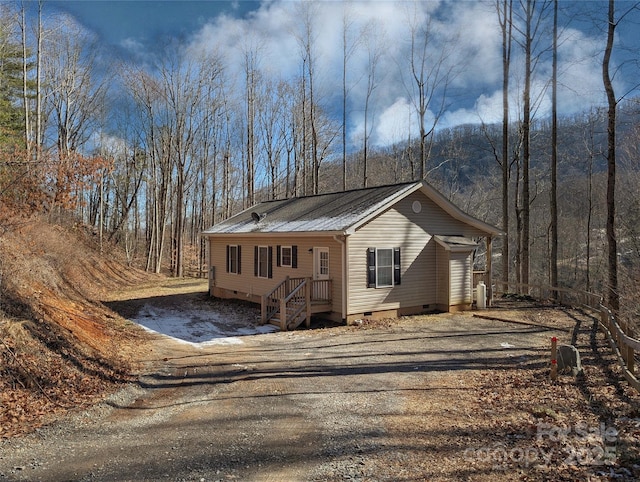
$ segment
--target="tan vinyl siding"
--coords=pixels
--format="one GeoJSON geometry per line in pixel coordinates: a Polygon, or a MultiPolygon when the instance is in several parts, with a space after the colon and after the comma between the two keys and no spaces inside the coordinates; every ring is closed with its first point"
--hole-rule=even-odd
{"type": "MultiPolygon", "coordinates": [[[[352,314],[436,304],[449,299],[450,282],[439,286],[436,270],[436,242],[432,238],[433,234],[471,237],[485,234],[475,228],[453,218],[422,193],[418,191],[401,200],[376,218],[361,227],[348,238],[348,262],[349,280],[347,313],[352,314]],[[390,288],[367,288],[366,270],[366,252],[368,247],[383,248],[401,247],[401,285],[390,288]],[[415,213],[412,208],[414,201],[421,202],[421,212],[415,213]]],[[[449,262],[438,264],[438,268],[446,271],[440,275],[448,277],[449,262]]],[[[447,261],[449,254],[441,250],[447,261]]]]}
{"type": "Polygon", "coordinates": [[[439,309],[448,310],[450,295],[450,289],[451,285],[450,280],[450,275],[449,252],[445,250],[445,248],[438,244],[436,247],[437,257],[437,302],[439,309]]]}
{"type": "Polygon", "coordinates": [[[329,247],[329,274],[332,281],[332,290],[334,311],[340,312],[342,287],[341,280],[342,273],[341,262],[342,253],[340,244],[330,236],[309,237],[281,236],[222,236],[210,238],[210,263],[215,269],[215,279],[211,283],[217,287],[251,297],[264,295],[270,291],[287,277],[313,277],[313,247],[329,247]],[[265,246],[272,247],[272,278],[263,278],[254,276],[254,246],[265,246]],[[297,268],[277,266],[277,245],[284,246],[297,246],[297,268]],[[226,273],[227,245],[237,245],[241,247],[241,274],[226,273]]]}
{"type": "Polygon", "coordinates": [[[450,253],[450,305],[472,304],[471,276],[472,271],[471,266],[471,252],[465,253],[450,253]]]}
{"type": "Polygon", "coordinates": [[[435,302],[435,278],[428,272],[435,267],[435,245],[431,242],[431,235],[422,228],[419,218],[425,214],[425,209],[419,214],[412,213],[411,204],[415,198],[426,199],[422,194],[415,196],[409,196],[370,222],[363,226],[348,238],[349,300],[347,310],[349,314],[373,311],[397,309],[403,306],[411,306],[422,305],[426,299],[432,298],[435,302]],[[366,253],[368,247],[381,248],[401,247],[401,285],[387,288],[367,288],[367,278],[366,253]]]}

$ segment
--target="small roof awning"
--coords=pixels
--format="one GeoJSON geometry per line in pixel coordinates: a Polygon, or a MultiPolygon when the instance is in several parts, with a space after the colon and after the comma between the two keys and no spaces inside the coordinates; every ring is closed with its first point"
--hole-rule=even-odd
{"type": "Polygon", "coordinates": [[[461,252],[468,252],[472,251],[478,247],[478,243],[471,239],[461,236],[451,236],[435,235],[434,238],[438,244],[440,244],[444,249],[448,251],[461,252]]]}

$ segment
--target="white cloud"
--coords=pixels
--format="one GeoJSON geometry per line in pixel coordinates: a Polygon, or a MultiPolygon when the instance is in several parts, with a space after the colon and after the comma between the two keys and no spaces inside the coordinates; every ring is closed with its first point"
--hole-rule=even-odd
{"type": "MultiPolygon", "coordinates": [[[[242,49],[257,49],[260,69],[266,75],[285,79],[300,76],[302,69],[302,49],[299,38],[304,35],[306,8],[310,9],[313,38],[314,73],[316,96],[328,112],[338,113],[342,95],[343,18],[346,13],[351,21],[350,42],[359,42],[348,62],[349,136],[355,142],[362,138],[364,106],[368,59],[367,47],[373,44],[361,34],[366,25],[373,25],[374,38],[384,46],[376,77],[378,84],[371,99],[374,124],[373,142],[379,144],[403,140],[417,133],[415,114],[411,98],[412,81],[408,64],[410,44],[410,21],[431,19],[430,30],[435,42],[444,44],[448,65],[453,66],[456,76],[449,82],[447,110],[441,118],[442,126],[452,126],[462,123],[499,122],[502,115],[501,82],[502,78],[501,39],[494,6],[485,2],[389,1],[316,2],[312,4],[275,0],[263,3],[258,10],[241,19],[223,15],[204,26],[193,38],[191,47],[199,51],[210,49],[225,54],[228,74],[242,80],[242,49]]],[[[560,51],[560,108],[566,112],[574,112],[599,99],[602,91],[598,53],[601,49],[602,41],[575,30],[568,30],[560,51]]],[[[545,92],[550,77],[550,60],[548,56],[538,63],[533,92],[544,93],[540,98],[538,117],[548,114],[550,92],[545,92]]],[[[521,53],[514,43],[511,90],[512,111],[516,111],[521,97],[520,90],[521,53]]],[[[436,97],[433,109],[440,102],[436,97]]]]}
{"type": "Polygon", "coordinates": [[[137,57],[139,56],[143,56],[145,51],[145,47],[142,42],[134,38],[129,37],[125,39],[120,42],[120,46],[133,55],[137,57]]]}
{"type": "Polygon", "coordinates": [[[377,119],[376,136],[375,144],[379,145],[387,145],[408,140],[410,138],[415,138],[419,130],[414,107],[408,102],[406,98],[402,97],[397,99],[393,104],[387,107],[377,119]]]}

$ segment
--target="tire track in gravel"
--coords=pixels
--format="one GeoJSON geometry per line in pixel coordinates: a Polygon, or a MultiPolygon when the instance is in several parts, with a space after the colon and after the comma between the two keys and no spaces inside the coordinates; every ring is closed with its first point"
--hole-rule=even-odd
{"type": "Polygon", "coordinates": [[[429,380],[455,369],[459,374],[495,363],[524,363],[539,356],[538,344],[550,331],[458,316],[443,315],[422,321],[406,320],[389,327],[362,329],[347,327],[246,337],[241,345],[197,348],[160,338],[154,345],[153,359],[147,360],[148,371],[141,377],[139,383],[97,408],[5,447],[0,459],[0,473],[8,480],[222,480],[273,481],[368,479],[376,477],[370,459],[394,442],[387,420],[401,415],[406,408],[405,398],[416,390],[426,393],[429,380]]]}

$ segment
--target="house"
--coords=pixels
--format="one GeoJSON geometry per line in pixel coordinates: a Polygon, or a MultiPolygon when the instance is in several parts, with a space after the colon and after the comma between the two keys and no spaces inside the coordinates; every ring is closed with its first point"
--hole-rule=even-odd
{"type": "Polygon", "coordinates": [[[500,230],[463,212],[427,183],[418,181],[406,183],[288,199],[263,202],[203,231],[203,236],[207,239],[210,293],[214,297],[244,299],[261,304],[263,322],[275,322],[283,329],[293,329],[305,320],[308,325],[312,314],[321,313],[336,321],[352,322],[363,317],[386,317],[434,311],[453,311],[471,309],[473,301],[473,254],[480,240],[486,240],[489,280],[492,238],[501,235],[500,230]]]}

